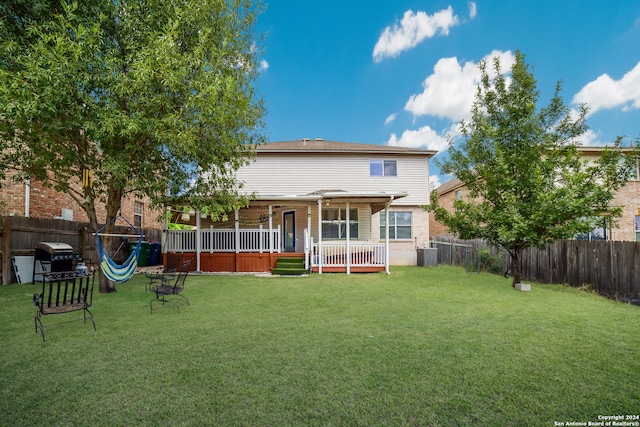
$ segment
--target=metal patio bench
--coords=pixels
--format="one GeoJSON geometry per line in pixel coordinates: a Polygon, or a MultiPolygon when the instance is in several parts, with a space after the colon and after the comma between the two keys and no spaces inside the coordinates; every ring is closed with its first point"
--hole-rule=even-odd
{"type": "MultiPolygon", "coordinates": [[[[64,314],[82,310],[84,315],[83,319],[86,324],[88,314],[95,331],[96,327],[94,317],[89,309],[92,305],[93,290],[94,284],[94,273],[80,274],[76,271],[67,271],[63,272],[53,272],[43,273],[42,282],[42,292],[34,294],[33,299],[34,304],[37,308],[35,319],[35,330],[36,334],[40,330],[43,341],[46,341],[45,334],[44,325],[42,321],[43,316],[55,314],[64,314]]],[[[73,319],[68,321],[59,323],[66,323],[74,321],[73,319]]]]}

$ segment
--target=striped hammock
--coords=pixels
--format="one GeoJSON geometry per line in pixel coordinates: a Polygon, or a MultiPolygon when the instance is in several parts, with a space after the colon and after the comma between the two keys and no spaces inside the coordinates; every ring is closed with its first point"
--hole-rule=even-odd
{"type": "Polygon", "coordinates": [[[121,283],[128,281],[132,277],[136,270],[143,236],[135,226],[134,226],[120,214],[120,215],[115,218],[105,225],[95,233],[96,245],[97,245],[101,271],[110,280],[114,282],[121,283]],[[121,264],[116,263],[106,252],[103,248],[99,235],[99,234],[110,222],[114,222],[118,217],[122,217],[139,235],[139,239],[135,248],[130,254],[128,258],[121,264]]]}

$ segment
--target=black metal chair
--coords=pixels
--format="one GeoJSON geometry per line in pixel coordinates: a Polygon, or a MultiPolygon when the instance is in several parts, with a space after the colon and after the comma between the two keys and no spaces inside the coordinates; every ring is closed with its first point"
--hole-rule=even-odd
{"type": "Polygon", "coordinates": [[[165,283],[162,282],[171,282],[175,278],[177,274],[180,270],[183,263],[184,255],[180,257],[173,257],[173,262],[167,265],[163,270],[149,271],[144,274],[148,280],[145,289],[147,291],[153,291],[154,288],[165,283]]]}
{"type": "Polygon", "coordinates": [[[192,260],[190,259],[182,263],[177,275],[171,277],[167,276],[163,277],[160,284],[151,289],[156,295],[156,297],[150,301],[151,314],[154,308],[153,304],[156,303],[161,302],[163,307],[167,303],[172,304],[180,313],[180,309],[177,303],[183,301],[190,305],[189,300],[181,293],[184,289],[185,281],[188,275],[192,260]],[[176,297],[174,301],[173,295],[176,297]]]}

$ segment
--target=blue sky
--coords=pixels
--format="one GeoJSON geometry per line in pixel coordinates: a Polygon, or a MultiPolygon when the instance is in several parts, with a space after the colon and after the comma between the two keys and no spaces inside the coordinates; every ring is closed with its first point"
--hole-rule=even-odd
{"type": "MultiPolygon", "coordinates": [[[[584,144],[605,145],[620,135],[629,140],[640,137],[640,0],[487,1],[327,0],[320,2],[273,0],[258,18],[257,31],[264,34],[262,70],[256,86],[267,106],[267,137],[270,142],[306,138],[425,148],[439,151],[438,157],[446,156],[447,136],[455,133],[460,120],[468,118],[478,76],[477,65],[480,60],[500,56],[505,70],[509,68],[516,49],[524,53],[537,81],[541,97],[539,106],[545,106],[558,80],[563,83],[562,96],[569,107],[576,108],[583,102],[589,105],[589,133],[584,136],[584,144]]],[[[431,161],[431,173],[438,184],[448,180],[431,161]]]]}

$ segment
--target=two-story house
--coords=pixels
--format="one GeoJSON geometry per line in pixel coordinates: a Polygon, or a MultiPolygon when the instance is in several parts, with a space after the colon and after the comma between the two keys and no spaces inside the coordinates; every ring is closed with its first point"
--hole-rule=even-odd
{"type": "Polygon", "coordinates": [[[194,253],[199,271],[270,271],[279,256],[304,256],[306,268],[319,272],[343,272],[388,271],[390,265],[416,265],[416,246],[421,247],[429,242],[428,214],[421,207],[429,202],[429,160],[436,152],[430,150],[306,139],[294,141],[268,143],[257,148],[256,157],[251,163],[237,171],[237,178],[244,183],[244,192],[255,195],[249,207],[236,211],[226,223],[212,222],[195,213],[195,230],[167,231],[164,248],[167,253],[194,253]]]}

